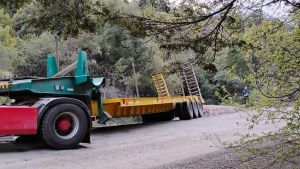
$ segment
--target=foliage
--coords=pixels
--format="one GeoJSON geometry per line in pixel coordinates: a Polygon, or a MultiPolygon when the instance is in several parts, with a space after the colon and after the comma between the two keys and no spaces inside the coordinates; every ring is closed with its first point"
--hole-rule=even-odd
{"type": "Polygon", "coordinates": [[[220,99],[216,94],[220,85],[216,84],[217,83],[213,80],[213,76],[215,76],[209,72],[199,69],[200,70],[196,70],[196,73],[199,84],[203,98],[205,99],[205,103],[208,104],[219,104],[221,100],[220,99]]]}
{"type": "Polygon", "coordinates": [[[12,64],[13,68],[12,71],[15,75],[22,76],[45,76],[46,74],[46,62],[47,54],[52,53],[54,53],[53,52],[55,48],[55,40],[54,36],[47,32],[46,32],[39,36],[33,36],[27,41],[26,41],[20,39],[17,43],[17,47],[20,52],[19,53],[17,57],[13,62],[12,64]]]}
{"type": "Polygon", "coordinates": [[[166,83],[168,87],[170,94],[170,95],[175,96],[182,95],[182,86],[181,81],[178,75],[179,74],[172,74],[168,76],[167,75],[166,82],[166,83]]]}
{"type": "Polygon", "coordinates": [[[291,95],[296,94],[299,88],[299,60],[298,53],[300,42],[296,39],[300,36],[296,34],[297,28],[292,31],[288,31],[283,27],[274,29],[274,27],[279,27],[280,23],[277,22],[267,21],[260,25],[250,28],[248,34],[245,34],[244,39],[256,47],[249,52],[249,55],[251,55],[254,62],[255,70],[255,75],[256,83],[264,95],[268,97],[282,98],[287,97],[291,95]],[[268,34],[264,34],[264,32],[271,32],[268,34]],[[262,36],[261,38],[254,38],[262,36]]]}
{"type": "Polygon", "coordinates": [[[16,13],[19,8],[23,7],[23,6],[33,0],[6,0],[4,1],[0,1],[0,8],[2,8],[6,11],[5,12],[12,16],[13,15],[16,13]]]}
{"type": "Polygon", "coordinates": [[[152,6],[157,10],[155,11],[160,11],[169,12],[170,10],[170,2],[167,0],[168,1],[164,0],[140,0],[139,3],[139,7],[144,8],[148,6],[152,6]]]}
{"type": "Polygon", "coordinates": [[[239,102],[240,100],[240,94],[244,86],[244,81],[241,80],[237,77],[233,78],[227,75],[228,74],[223,71],[219,71],[218,73],[213,73],[204,70],[198,69],[196,72],[197,77],[203,97],[205,98],[206,104],[218,104],[224,102],[228,104],[230,103],[235,104],[239,102]]]}
{"type": "Polygon", "coordinates": [[[9,70],[11,67],[11,61],[16,58],[15,57],[18,53],[18,51],[13,47],[7,47],[3,45],[0,44],[0,54],[1,52],[0,59],[0,77],[2,76],[6,76],[10,75],[10,71],[9,70]]]}
{"type": "Polygon", "coordinates": [[[29,29],[35,33],[40,33],[44,30],[48,30],[64,37],[69,36],[73,37],[78,35],[81,31],[85,31],[94,32],[96,24],[92,18],[94,16],[90,13],[93,5],[91,1],[87,0],[77,0],[59,1],[53,0],[47,1],[40,0],[34,1],[22,8],[15,14],[14,19],[14,28],[19,35],[23,35],[29,32],[27,29],[29,29]]]}
{"type": "Polygon", "coordinates": [[[0,97],[0,105],[9,105],[14,102],[14,100],[7,97],[0,97]]]}
{"type": "Polygon", "coordinates": [[[217,69],[221,70],[225,70],[227,74],[234,76],[236,76],[240,78],[245,79],[251,72],[249,64],[249,61],[245,58],[244,54],[241,50],[241,48],[235,45],[236,46],[227,47],[220,51],[225,53],[221,53],[219,57],[216,58],[217,68],[217,69]]]}
{"type": "Polygon", "coordinates": [[[252,61],[254,69],[254,73],[249,76],[249,80],[255,82],[257,89],[252,92],[250,99],[250,103],[256,111],[249,117],[250,129],[255,128],[257,124],[262,122],[269,123],[281,123],[282,128],[276,131],[265,133],[255,139],[250,134],[243,138],[242,145],[253,155],[262,154],[273,157],[269,163],[270,166],[287,161],[293,163],[299,156],[300,137],[299,136],[300,122],[299,109],[300,105],[299,88],[299,34],[297,33],[299,29],[298,25],[283,26],[282,22],[275,20],[267,20],[248,28],[242,38],[247,44],[251,44],[251,48],[247,48],[245,52],[252,61]],[[246,146],[250,144],[263,144],[263,147],[246,146]]]}
{"type": "Polygon", "coordinates": [[[11,17],[7,14],[5,13],[3,9],[0,8],[0,54],[1,52],[0,59],[0,76],[9,74],[8,71],[10,63],[10,60],[13,59],[16,54],[14,47],[16,39],[13,35],[13,33],[11,27],[11,17]]]}

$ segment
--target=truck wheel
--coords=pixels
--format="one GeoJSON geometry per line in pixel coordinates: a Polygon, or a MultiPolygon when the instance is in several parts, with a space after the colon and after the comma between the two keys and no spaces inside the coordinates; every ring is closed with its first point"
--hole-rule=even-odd
{"type": "Polygon", "coordinates": [[[199,116],[199,111],[198,106],[196,102],[191,102],[193,111],[193,118],[198,118],[199,116]]]}
{"type": "Polygon", "coordinates": [[[147,115],[143,115],[141,116],[142,118],[143,123],[149,123],[154,122],[154,120],[152,116],[145,114],[147,115]]]}
{"type": "Polygon", "coordinates": [[[175,111],[173,110],[169,110],[171,111],[168,111],[164,113],[162,113],[163,115],[163,119],[162,117],[163,121],[170,121],[174,119],[175,115],[175,111]]]}
{"type": "Polygon", "coordinates": [[[178,116],[180,120],[184,120],[181,118],[183,118],[183,114],[184,110],[183,112],[183,106],[181,102],[177,103],[176,102],[175,115],[177,118],[178,116]]]}
{"type": "Polygon", "coordinates": [[[42,126],[42,138],[50,147],[58,149],[69,149],[77,147],[79,143],[83,140],[88,130],[88,120],[86,115],[84,111],[79,107],[75,105],[71,104],[61,104],[56,106],[55,106],[48,111],[43,119],[42,126]]]}
{"type": "Polygon", "coordinates": [[[197,102],[197,106],[199,111],[198,110],[199,114],[199,117],[203,117],[205,113],[204,112],[203,105],[198,103],[197,102]]]}
{"type": "Polygon", "coordinates": [[[180,103],[177,103],[176,106],[176,111],[180,120],[189,120],[193,118],[193,111],[192,106],[190,102],[184,102],[180,103]]]}

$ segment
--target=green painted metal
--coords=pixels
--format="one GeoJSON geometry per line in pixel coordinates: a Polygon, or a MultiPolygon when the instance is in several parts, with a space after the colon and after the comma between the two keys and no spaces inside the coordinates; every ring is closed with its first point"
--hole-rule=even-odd
{"type": "Polygon", "coordinates": [[[82,51],[79,51],[78,53],[78,57],[77,64],[75,72],[75,82],[76,84],[80,84],[86,82],[88,78],[89,74],[87,62],[87,57],[86,52],[82,51]]]}
{"type": "Polygon", "coordinates": [[[56,72],[57,74],[59,70],[58,67],[56,57],[53,55],[49,54],[47,57],[47,78],[49,78],[56,74],[56,72]]]}
{"type": "Polygon", "coordinates": [[[11,94],[15,92],[30,92],[38,96],[49,96],[62,97],[60,96],[69,97],[75,97],[86,98],[87,101],[91,101],[92,99],[96,99],[98,103],[98,114],[99,118],[105,118],[105,115],[103,111],[103,107],[100,93],[97,88],[104,83],[104,77],[99,77],[91,78],[88,73],[87,57],[86,52],[80,50],[78,53],[77,63],[75,71],[75,76],[52,77],[58,72],[58,68],[56,62],[55,56],[51,55],[48,55],[47,64],[47,78],[39,78],[41,79],[29,78],[4,82],[0,82],[0,84],[9,84],[9,87],[4,88],[0,86],[0,96],[3,95],[11,94]]]}
{"type": "Polygon", "coordinates": [[[30,91],[33,93],[41,94],[62,95],[90,95],[92,90],[94,86],[91,79],[88,77],[87,81],[78,85],[75,82],[75,77],[58,77],[56,78],[34,79],[21,80],[17,80],[12,83],[10,87],[10,92],[15,91],[30,91]]]}
{"type": "Polygon", "coordinates": [[[105,113],[104,111],[103,102],[101,96],[101,95],[98,91],[94,89],[93,93],[96,94],[98,93],[99,95],[96,96],[96,98],[94,98],[94,101],[97,101],[98,112],[98,116],[99,120],[98,122],[101,124],[103,124],[108,120],[113,117],[109,116],[111,115],[105,113]]]}
{"type": "MultiPolygon", "coordinates": [[[[5,90],[9,92],[20,91],[29,91],[33,93],[41,94],[62,95],[85,95],[90,96],[93,89],[96,88],[102,84],[95,85],[90,77],[87,77],[87,81],[78,85],[78,84],[75,83],[75,77],[59,77],[57,78],[33,79],[20,80],[16,80],[12,83],[11,83],[9,88],[5,90]]],[[[102,83],[104,80],[104,78],[97,78],[98,80],[102,79],[102,83]]]]}

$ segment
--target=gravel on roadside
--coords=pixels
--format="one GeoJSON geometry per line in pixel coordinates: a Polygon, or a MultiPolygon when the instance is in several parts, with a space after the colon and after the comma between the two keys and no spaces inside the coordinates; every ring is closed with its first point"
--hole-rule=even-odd
{"type": "MultiPolygon", "coordinates": [[[[242,161],[240,157],[240,154],[239,156],[232,151],[231,151],[227,149],[225,151],[224,149],[215,152],[204,155],[192,157],[193,158],[184,159],[180,161],[162,165],[151,169],[253,169],[251,168],[260,169],[265,168],[270,169],[268,168],[275,169],[300,169],[300,167],[299,163],[295,163],[287,162],[279,163],[271,166],[269,165],[270,161],[269,157],[265,157],[259,156],[254,158],[250,158],[250,159],[246,161],[242,161]]],[[[299,160],[295,160],[300,163],[300,158],[299,160]]]]}

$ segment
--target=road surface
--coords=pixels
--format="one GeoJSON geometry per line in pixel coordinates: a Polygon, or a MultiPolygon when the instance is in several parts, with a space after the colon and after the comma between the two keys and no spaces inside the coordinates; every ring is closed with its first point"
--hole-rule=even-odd
{"type": "MultiPolygon", "coordinates": [[[[202,118],[184,121],[175,120],[167,122],[163,122],[148,124],[139,124],[106,128],[100,128],[93,131],[91,138],[93,144],[82,144],[78,149],[72,150],[61,150],[63,151],[52,150],[42,145],[18,144],[11,142],[0,142],[0,169],[56,169],[60,168],[67,169],[94,169],[98,168],[109,169],[127,169],[162,168],[173,168],[171,164],[181,161],[189,160],[199,156],[221,151],[224,147],[223,142],[230,142],[239,138],[235,133],[244,133],[249,132],[245,124],[246,113],[238,112],[232,112],[230,113],[213,115],[202,118]]],[[[277,126],[260,124],[254,132],[258,132],[276,129],[277,126]]],[[[217,164],[216,168],[220,168],[221,164],[217,164]]]]}

